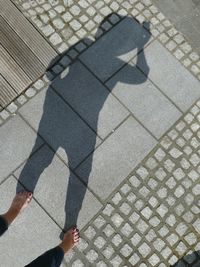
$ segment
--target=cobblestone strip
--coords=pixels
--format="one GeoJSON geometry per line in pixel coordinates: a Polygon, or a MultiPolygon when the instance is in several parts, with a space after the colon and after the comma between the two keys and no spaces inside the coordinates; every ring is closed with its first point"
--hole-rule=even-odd
{"type": "Polygon", "coordinates": [[[55,48],[60,54],[67,50],[67,54],[62,56],[60,60],[51,70],[47,75],[40,79],[16,100],[11,103],[7,108],[0,112],[0,125],[2,124],[17,112],[18,108],[35,95],[37,91],[42,89],[42,82],[45,85],[56,76],[78,56],[101,36],[111,29],[117,23],[119,23],[123,16],[129,15],[134,17],[141,23],[144,21],[150,21],[150,30],[153,36],[161,42],[194,76],[200,80],[200,57],[192,48],[183,35],[179,33],[165,16],[153,5],[151,0],[129,0],[125,1],[121,0],[114,1],[108,0],[101,1],[91,0],[81,0],[77,1],[69,0],[12,0],[23,13],[55,48]],[[110,14],[113,14],[99,27],[103,19],[110,14]]]}
{"type": "Polygon", "coordinates": [[[66,260],[69,265],[74,267],[87,266],[95,266],[99,267],[110,266],[127,266],[148,267],[152,266],[167,267],[175,264],[179,259],[183,258],[177,266],[200,266],[195,264],[200,258],[200,183],[200,101],[198,101],[190,110],[161,140],[155,149],[154,149],[109,198],[104,207],[84,229],[81,234],[82,240],[78,248],[68,255],[66,260]],[[187,254],[193,254],[190,256],[182,258],[187,254]]]}

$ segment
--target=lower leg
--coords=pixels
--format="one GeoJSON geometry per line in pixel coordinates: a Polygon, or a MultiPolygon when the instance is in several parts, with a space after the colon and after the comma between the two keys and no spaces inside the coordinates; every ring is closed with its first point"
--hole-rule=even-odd
{"type": "Polygon", "coordinates": [[[78,244],[79,240],[79,233],[78,229],[74,228],[73,228],[66,232],[63,239],[63,240],[58,246],[54,248],[49,250],[43,254],[27,265],[24,267],[59,267],[61,264],[65,253],[66,253],[76,245],[78,244]]]}
{"type": "Polygon", "coordinates": [[[19,214],[23,210],[27,207],[28,203],[30,202],[32,197],[32,193],[24,191],[25,192],[19,192],[14,198],[10,207],[7,212],[1,215],[1,216],[7,223],[9,226],[12,223],[19,214]]]}

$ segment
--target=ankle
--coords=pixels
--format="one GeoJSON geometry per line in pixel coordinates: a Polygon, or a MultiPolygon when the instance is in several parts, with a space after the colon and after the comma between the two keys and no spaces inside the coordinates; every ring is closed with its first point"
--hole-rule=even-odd
{"type": "Polygon", "coordinates": [[[18,211],[16,209],[12,209],[10,208],[5,214],[1,215],[6,221],[8,224],[9,225],[14,221],[18,214],[18,211]]]}
{"type": "Polygon", "coordinates": [[[65,242],[63,242],[58,245],[63,251],[65,255],[67,253],[69,249],[64,243],[65,242]]]}

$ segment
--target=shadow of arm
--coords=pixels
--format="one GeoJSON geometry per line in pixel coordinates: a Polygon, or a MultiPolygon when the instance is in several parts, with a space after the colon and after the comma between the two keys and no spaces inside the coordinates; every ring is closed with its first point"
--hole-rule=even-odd
{"type": "Polygon", "coordinates": [[[144,51],[143,47],[142,49],[138,55],[137,58],[136,67],[137,67],[144,73],[147,78],[149,74],[149,70],[150,70],[148,65],[146,59],[144,52],[144,51]]]}

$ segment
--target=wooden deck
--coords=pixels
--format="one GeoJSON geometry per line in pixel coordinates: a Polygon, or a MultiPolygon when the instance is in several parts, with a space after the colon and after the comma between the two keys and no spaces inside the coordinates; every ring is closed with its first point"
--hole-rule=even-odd
{"type": "Polygon", "coordinates": [[[56,58],[57,54],[55,50],[51,46],[17,8],[10,0],[0,0],[0,110],[5,107],[28,87],[33,82],[43,74],[52,61],[56,58]]]}

